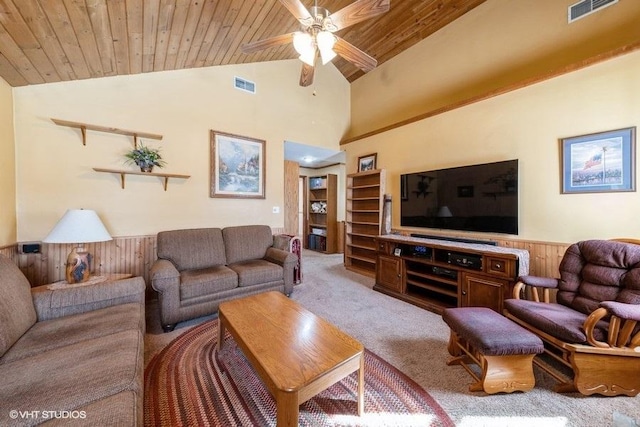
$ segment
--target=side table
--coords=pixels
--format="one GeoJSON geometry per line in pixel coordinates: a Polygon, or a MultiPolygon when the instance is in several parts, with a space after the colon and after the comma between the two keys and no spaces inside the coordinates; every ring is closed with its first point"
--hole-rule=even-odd
{"type": "Polygon", "coordinates": [[[46,285],[47,289],[51,290],[78,287],[96,284],[100,283],[120,280],[127,279],[133,277],[133,274],[125,273],[115,273],[113,274],[108,274],[102,275],[90,276],[89,280],[80,283],[70,284],[65,280],[59,281],[46,285]]]}

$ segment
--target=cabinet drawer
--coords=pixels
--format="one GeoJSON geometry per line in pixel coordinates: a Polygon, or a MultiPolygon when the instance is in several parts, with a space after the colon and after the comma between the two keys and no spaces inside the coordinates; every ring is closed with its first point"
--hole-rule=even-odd
{"type": "Polygon", "coordinates": [[[377,241],[377,249],[380,254],[393,255],[394,255],[394,251],[397,245],[395,243],[382,241],[377,241]]]}
{"type": "Polygon", "coordinates": [[[512,260],[501,258],[491,257],[487,257],[487,273],[497,276],[505,277],[510,278],[513,274],[514,269],[513,267],[514,261],[512,260]]]}

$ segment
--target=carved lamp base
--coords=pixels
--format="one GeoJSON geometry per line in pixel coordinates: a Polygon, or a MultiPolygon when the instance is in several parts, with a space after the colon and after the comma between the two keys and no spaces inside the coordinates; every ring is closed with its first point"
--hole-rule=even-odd
{"type": "Polygon", "coordinates": [[[66,267],[66,281],[70,284],[85,282],[89,279],[92,265],[92,254],[79,247],[73,249],[68,256],[66,267]]]}

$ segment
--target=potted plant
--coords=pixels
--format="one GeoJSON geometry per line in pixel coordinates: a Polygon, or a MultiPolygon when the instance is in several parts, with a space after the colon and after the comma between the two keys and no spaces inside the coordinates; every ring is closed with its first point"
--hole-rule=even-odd
{"type": "Polygon", "coordinates": [[[134,163],[139,166],[142,172],[152,172],[154,166],[163,167],[166,163],[163,159],[158,149],[153,149],[140,144],[140,145],[124,155],[127,159],[127,163],[134,163]]]}

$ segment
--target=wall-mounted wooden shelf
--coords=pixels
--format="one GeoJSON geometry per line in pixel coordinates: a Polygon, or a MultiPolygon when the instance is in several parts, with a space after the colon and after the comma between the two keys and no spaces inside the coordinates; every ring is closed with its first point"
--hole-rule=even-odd
{"type": "Polygon", "coordinates": [[[159,177],[164,178],[164,189],[166,192],[169,178],[179,178],[186,179],[190,178],[190,175],[175,174],[163,173],[145,172],[129,171],[112,169],[100,168],[93,168],[94,171],[99,172],[119,174],[121,178],[121,185],[123,190],[125,187],[125,175],[134,175],[155,176],[159,177]]]}
{"type": "Polygon", "coordinates": [[[145,132],[141,132],[101,126],[84,123],[56,119],[52,118],[51,120],[57,125],[81,129],[82,135],[82,142],[86,147],[86,131],[89,130],[108,133],[118,134],[133,137],[134,148],[137,148],[137,142],[138,138],[143,138],[161,140],[164,136],[145,132]]]}

